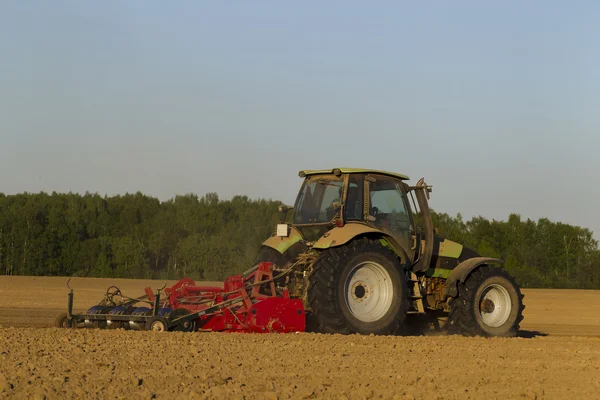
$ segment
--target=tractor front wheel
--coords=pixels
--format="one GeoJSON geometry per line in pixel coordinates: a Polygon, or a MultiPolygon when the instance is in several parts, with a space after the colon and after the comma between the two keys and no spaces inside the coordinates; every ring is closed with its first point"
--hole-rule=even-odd
{"type": "Polygon", "coordinates": [[[255,264],[262,262],[271,262],[278,267],[281,268],[285,265],[285,258],[281,253],[276,250],[265,246],[261,248],[256,260],[255,264]]]}
{"type": "Polygon", "coordinates": [[[400,326],[405,316],[408,305],[406,277],[398,258],[377,241],[364,238],[353,241],[346,245],[326,250],[317,263],[311,276],[308,292],[308,302],[312,312],[310,324],[315,330],[328,333],[393,334],[399,333],[400,326]]]}
{"type": "Polygon", "coordinates": [[[449,327],[450,333],[456,333],[471,336],[499,336],[506,337],[515,336],[518,332],[524,306],[522,301],[523,296],[513,277],[509,275],[506,271],[499,268],[488,266],[482,266],[471,273],[464,283],[459,283],[458,297],[450,299],[449,327]]]}

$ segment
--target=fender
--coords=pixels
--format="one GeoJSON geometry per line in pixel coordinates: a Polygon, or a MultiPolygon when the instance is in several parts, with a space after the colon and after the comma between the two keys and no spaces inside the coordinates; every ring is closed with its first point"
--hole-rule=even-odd
{"type": "Polygon", "coordinates": [[[283,254],[293,245],[303,240],[303,238],[299,231],[291,226],[289,236],[285,237],[272,236],[263,242],[262,246],[270,247],[279,252],[283,254]]]}
{"type": "Polygon", "coordinates": [[[464,283],[464,282],[473,270],[483,265],[494,264],[502,264],[505,262],[499,259],[484,257],[475,257],[466,260],[453,269],[446,282],[444,293],[445,298],[450,297],[456,297],[458,294],[458,283],[464,283]]]}
{"type": "Polygon", "coordinates": [[[408,256],[402,247],[398,245],[396,241],[389,235],[380,230],[361,223],[348,223],[342,227],[335,227],[326,233],[318,240],[313,244],[312,248],[322,250],[343,245],[355,238],[362,235],[372,234],[380,236],[380,241],[383,246],[388,248],[398,256],[404,263],[408,260],[408,256]]]}

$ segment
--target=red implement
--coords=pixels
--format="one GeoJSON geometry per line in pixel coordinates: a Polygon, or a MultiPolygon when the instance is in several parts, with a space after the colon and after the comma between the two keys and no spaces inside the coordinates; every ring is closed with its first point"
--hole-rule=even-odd
{"type": "MultiPolygon", "coordinates": [[[[191,278],[183,278],[170,288],[164,289],[165,301],[163,307],[186,310],[197,315],[195,329],[202,331],[275,333],[305,331],[305,311],[301,299],[291,299],[286,288],[278,295],[273,278],[273,263],[263,262],[258,265],[253,272],[245,276],[239,275],[228,277],[224,282],[223,287],[217,286],[197,286],[191,278]]],[[[153,302],[154,295],[148,287],[145,291],[153,302]]]]}

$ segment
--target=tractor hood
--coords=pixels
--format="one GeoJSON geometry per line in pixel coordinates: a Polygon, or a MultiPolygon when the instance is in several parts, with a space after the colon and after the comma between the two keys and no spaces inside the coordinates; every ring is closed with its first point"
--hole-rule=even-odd
{"type": "Polygon", "coordinates": [[[463,261],[480,256],[477,252],[454,241],[436,235],[434,238],[434,243],[430,267],[425,274],[429,276],[447,278],[453,269],[457,267],[463,261]]]}

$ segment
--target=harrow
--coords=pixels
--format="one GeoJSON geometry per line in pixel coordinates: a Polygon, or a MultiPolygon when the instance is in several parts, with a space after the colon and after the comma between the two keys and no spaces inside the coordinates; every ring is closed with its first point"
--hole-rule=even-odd
{"type": "Polygon", "coordinates": [[[223,286],[198,286],[191,278],[183,278],[169,288],[164,287],[155,291],[148,287],[143,296],[135,298],[125,296],[118,287],[112,286],[108,288],[104,297],[99,303],[81,314],[73,314],[74,291],[69,287],[67,312],[58,316],[55,326],[65,328],[87,328],[145,330],[160,331],[210,331],[233,332],[275,333],[305,331],[305,310],[301,299],[291,298],[287,289],[276,291],[275,282],[281,275],[273,277],[273,264],[269,262],[262,262],[242,275],[230,276],[224,282],[223,286]]]}

